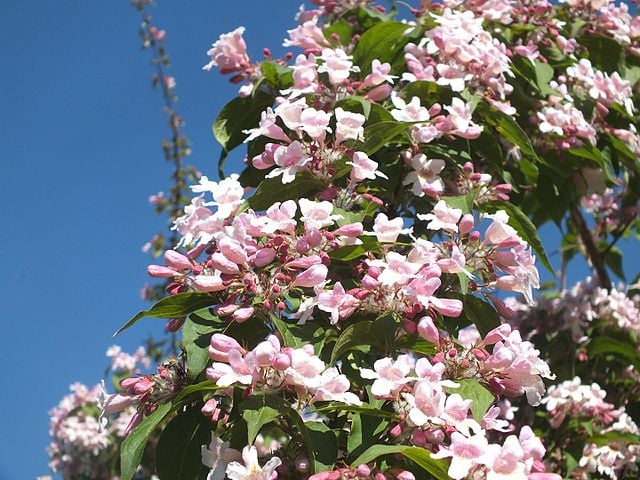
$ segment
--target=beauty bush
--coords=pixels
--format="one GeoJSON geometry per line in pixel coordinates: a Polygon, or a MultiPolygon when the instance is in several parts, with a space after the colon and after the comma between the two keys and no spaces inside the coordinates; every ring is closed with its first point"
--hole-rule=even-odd
{"type": "Polygon", "coordinates": [[[206,72],[217,70],[239,86],[238,96],[222,109],[212,127],[221,148],[218,182],[203,174],[191,187],[193,199],[175,219],[176,242],[147,273],[166,282],[166,297],[122,326],[119,333],[144,317],[166,318],[168,331],[181,331],[183,355],[161,362],[155,375],[130,375],[102,405],[105,418],[135,406],[120,452],[120,479],[131,480],[150,454],[160,480],[411,479],[537,480],[637,478],[640,449],[638,384],[640,316],[637,280],[615,287],[611,277],[626,278],[618,239],[638,237],[639,152],[636,105],[640,72],[640,21],[625,3],[599,2],[454,1],[380,5],[364,0],[315,0],[301,8],[283,43],[291,52],[278,59],[265,47],[262,60],[251,57],[242,26],[219,37],[207,52],[206,72]],[[538,294],[541,267],[552,270],[537,227],[553,221],[562,233],[561,291],[538,294]],[[569,290],[565,288],[566,265],[576,256],[583,256],[595,275],[569,290]],[[226,158],[244,149],[244,170],[224,176],[226,158]]]}

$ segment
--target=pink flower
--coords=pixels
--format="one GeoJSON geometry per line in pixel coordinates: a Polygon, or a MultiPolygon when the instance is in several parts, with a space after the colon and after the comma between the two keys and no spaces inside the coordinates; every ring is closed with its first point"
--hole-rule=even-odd
{"type": "Polygon", "coordinates": [[[329,77],[329,82],[334,86],[343,84],[349,77],[351,72],[358,72],[360,71],[359,67],[353,65],[352,59],[353,57],[348,55],[341,49],[334,49],[326,48],[322,50],[322,55],[318,58],[325,62],[318,67],[318,73],[327,73],[329,77]]]}
{"type": "Polygon", "coordinates": [[[420,220],[429,221],[427,228],[431,230],[443,230],[449,232],[458,232],[458,226],[457,224],[462,215],[462,210],[455,208],[450,208],[444,200],[440,200],[434,207],[431,213],[427,214],[418,214],[417,216],[420,220]]]}
{"type": "Polygon", "coordinates": [[[505,441],[502,447],[498,447],[498,445],[490,445],[488,456],[492,459],[487,463],[490,468],[486,476],[487,480],[503,480],[507,478],[515,480],[527,480],[526,470],[527,471],[526,465],[523,463],[524,453],[516,436],[510,434],[505,441]]]}
{"type": "Polygon", "coordinates": [[[323,291],[318,297],[318,308],[323,311],[331,314],[331,323],[333,324],[337,323],[339,319],[349,317],[357,309],[359,302],[357,298],[350,294],[346,293],[340,282],[337,282],[330,291],[323,291]]]}
{"type": "Polygon", "coordinates": [[[414,365],[414,361],[410,356],[402,354],[395,360],[389,357],[377,360],[374,364],[374,370],[363,368],[359,369],[362,378],[375,380],[372,386],[372,394],[380,398],[390,398],[395,397],[405,384],[415,379],[408,376],[414,365]]]}
{"type": "Polygon", "coordinates": [[[445,401],[446,395],[440,386],[425,380],[417,382],[414,388],[413,394],[404,394],[403,396],[410,406],[409,415],[409,419],[415,426],[422,426],[428,423],[440,424],[444,423],[440,416],[444,413],[445,401]]]}
{"type": "Polygon", "coordinates": [[[444,192],[444,184],[439,175],[445,167],[445,161],[440,159],[427,159],[426,155],[419,153],[411,158],[410,164],[414,171],[408,173],[403,181],[403,185],[412,185],[412,190],[415,196],[423,197],[426,193],[433,197],[444,192]]]}
{"type": "Polygon", "coordinates": [[[386,214],[380,212],[375,219],[373,229],[375,235],[378,241],[382,243],[394,243],[400,234],[410,234],[412,230],[411,228],[403,228],[404,224],[403,218],[399,217],[389,220],[386,214]]]}
{"type": "Polygon", "coordinates": [[[453,134],[466,139],[474,139],[478,137],[484,128],[476,124],[472,120],[471,106],[457,97],[452,99],[452,105],[443,107],[450,114],[446,119],[446,123],[441,127],[445,132],[453,134]]]}
{"type": "Polygon", "coordinates": [[[339,107],[335,109],[336,124],[335,143],[339,144],[346,140],[362,140],[364,134],[364,130],[363,126],[365,122],[365,116],[361,114],[346,111],[339,107]]]}
{"type": "Polygon", "coordinates": [[[333,367],[324,371],[321,376],[320,385],[314,397],[314,401],[331,401],[340,402],[352,405],[361,405],[362,403],[358,397],[353,393],[349,392],[350,386],[348,378],[344,375],[339,373],[338,369],[333,367]]]}
{"type": "Polygon", "coordinates": [[[282,175],[282,183],[285,184],[293,182],[297,172],[304,168],[311,159],[300,142],[296,140],[288,146],[282,146],[276,149],[274,155],[274,163],[278,166],[266,175],[267,178],[273,178],[282,175]]]}
{"type": "Polygon", "coordinates": [[[386,175],[377,170],[378,166],[378,163],[372,160],[363,152],[357,152],[353,153],[353,161],[346,163],[353,167],[350,176],[351,180],[355,183],[361,182],[367,179],[373,180],[377,177],[388,179],[386,175]]]}
{"type": "Polygon", "coordinates": [[[306,229],[316,228],[319,229],[332,225],[337,220],[341,219],[342,215],[336,215],[332,214],[334,206],[331,202],[325,201],[317,202],[302,198],[298,202],[301,213],[301,220],[304,224],[306,229]]]}
{"type": "Polygon", "coordinates": [[[390,63],[382,63],[377,59],[373,59],[371,67],[371,73],[366,76],[362,84],[363,88],[375,87],[385,82],[392,83],[395,77],[389,74],[391,69],[390,63]]]}
{"type": "Polygon", "coordinates": [[[236,461],[229,462],[225,471],[227,477],[231,480],[271,480],[273,476],[276,472],[276,468],[280,466],[283,462],[277,457],[273,457],[266,462],[264,466],[260,466],[258,459],[258,453],[255,446],[245,446],[242,452],[243,464],[236,461]]]}
{"type": "Polygon", "coordinates": [[[220,362],[228,362],[229,352],[233,350],[238,350],[244,355],[247,351],[233,338],[223,334],[217,333],[211,336],[209,351],[209,355],[211,359],[220,362]]]}
{"type": "Polygon", "coordinates": [[[324,47],[329,46],[329,43],[325,37],[321,28],[317,26],[318,18],[314,17],[291,30],[288,29],[289,39],[284,39],[283,46],[287,47],[292,46],[296,46],[305,50],[310,50],[319,51],[324,47]]]}
{"type": "Polygon", "coordinates": [[[413,97],[408,104],[396,94],[392,92],[391,99],[396,108],[390,112],[394,119],[400,122],[412,122],[427,121],[431,118],[429,112],[426,107],[421,106],[419,97],[413,97]]]}
{"type": "Polygon", "coordinates": [[[451,457],[451,462],[448,472],[449,476],[455,480],[461,480],[467,476],[472,468],[478,465],[485,465],[487,460],[486,455],[489,445],[487,440],[483,434],[476,434],[468,438],[457,432],[451,433],[451,445],[447,448],[442,448],[437,453],[432,454],[432,458],[438,459],[451,457]]]}
{"type": "Polygon", "coordinates": [[[206,53],[211,57],[211,61],[202,68],[208,71],[215,66],[219,68],[221,73],[224,74],[243,70],[250,65],[250,60],[246,52],[246,45],[242,36],[245,30],[244,26],[237,29],[229,33],[224,34],[213,44],[211,49],[206,53]]]}
{"type": "Polygon", "coordinates": [[[312,108],[307,108],[302,111],[300,118],[300,128],[310,136],[314,141],[323,142],[327,132],[331,132],[331,130],[328,126],[330,120],[331,114],[323,111],[312,108]]]}
{"type": "Polygon", "coordinates": [[[259,127],[247,130],[243,130],[243,133],[248,134],[243,143],[247,143],[261,136],[265,136],[272,139],[290,142],[291,140],[284,132],[281,127],[276,124],[276,115],[270,106],[267,110],[261,113],[261,119],[259,123],[259,127]]]}

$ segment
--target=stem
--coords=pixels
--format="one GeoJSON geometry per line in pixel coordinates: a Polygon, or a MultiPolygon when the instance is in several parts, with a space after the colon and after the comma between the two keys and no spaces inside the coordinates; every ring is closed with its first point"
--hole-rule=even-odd
{"type": "Polygon", "coordinates": [[[599,286],[608,290],[612,284],[604,262],[604,255],[600,253],[596,244],[593,236],[588,226],[577,205],[572,205],[569,210],[572,222],[576,228],[585,250],[585,254],[595,273],[598,279],[599,286]]]}

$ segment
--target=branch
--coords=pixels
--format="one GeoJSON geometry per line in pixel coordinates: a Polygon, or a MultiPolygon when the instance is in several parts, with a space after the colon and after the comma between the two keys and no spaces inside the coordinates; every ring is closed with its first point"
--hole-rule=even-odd
{"type": "Polygon", "coordinates": [[[587,258],[589,262],[594,270],[598,280],[600,287],[608,290],[611,286],[611,281],[604,262],[604,255],[600,253],[593,236],[588,226],[577,205],[572,205],[569,210],[572,222],[576,228],[585,250],[587,258]]]}

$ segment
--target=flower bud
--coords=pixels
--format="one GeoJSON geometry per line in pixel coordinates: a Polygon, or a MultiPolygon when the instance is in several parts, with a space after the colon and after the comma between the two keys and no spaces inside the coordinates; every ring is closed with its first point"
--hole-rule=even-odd
{"type": "Polygon", "coordinates": [[[369,476],[371,472],[369,467],[365,464],[361,464],[355,469],[356,476],[361,477],[367,477],[369,476]]]}
{"type": "Polygon", "coordinates": [[[308,288],[313,287],[321,283],[325,280],[328,273],[328,269],[325,265],[319,264],[321,265],[313,265],[306,270],[299,274],[294,281],[291,286],[294,287],[306,287],[308,288]]]}
{"type": "Polygon", "coordinates": [[[418,323],[417,330],[419,335],[426,340],[437,345],[439,344],[439,332],[433,321],[433,319],[429,316],[424,316],[418,323]]]}
{"type": "Polygon", "coordinates": [[[168,321],[165,327],[165,331],[173,333],[177,332],[183,325],[186,321],[186,317],[181,317],[177,318],[173,318],[168,321]]]}
{"type": "Polygon", "coordinates": [[[465,235],[466,234],[472,230],[475,224],[473,215],[471,214],[465,214],[462,218],[459,223],[459,231],[461,235],[465,235]]]}
{"type": "Polygon", "coordinates": [[[148,275],[154,278],[166,278],[173,277],[180,274],[172,268],[156,265],[149,265],[147,268],[148,275]]]}
{"type": "Polygon", "coordinates": [[[279,353],[276,357],[273,363],[273,366],[276,370],[283,371],[290,367],[291,363],[291,360],[289,356],[284,353],[279,353]]]}
{"type": "Polygon", "coordinates": [[[189,259],[185,256],[173,250],[167,250],[164,255],[164,261],[167,266],[176,270],[190,270],[193,266],[189,259]]]}

